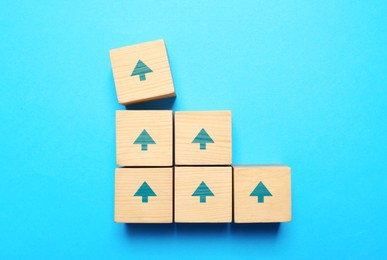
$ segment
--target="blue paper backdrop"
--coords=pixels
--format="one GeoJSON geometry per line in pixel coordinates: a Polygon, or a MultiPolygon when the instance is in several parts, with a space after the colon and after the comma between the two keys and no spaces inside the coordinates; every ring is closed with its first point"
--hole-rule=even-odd
{"type": "Polygon", "coordinates": [[[0,259],[143,259],[148,258],[177,259],[308,258],[321,259],[386,258],[387,180],[387,1],[103,1],[15,1],[3,0],[0,9],[0,72],[1,91],[0,98],[0,259]],[[117,103],[108,49],[165,38],[178,99],[139,105],[130,108],[136,109],[149,108],[183,110],[210,110],[229,109],[233,111],[233,163],[284,163],[293,168],[293,222],[279,225],[147,225],[129,226],[113,223],[113,206],[115,155],[115,110],[125,108],[117,103]]]}

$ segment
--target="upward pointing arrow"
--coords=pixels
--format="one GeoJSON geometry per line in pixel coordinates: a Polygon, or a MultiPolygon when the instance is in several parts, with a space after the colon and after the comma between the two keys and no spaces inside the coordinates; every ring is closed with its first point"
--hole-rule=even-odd
{"type": "Polygon", "coordinates": [[[148,133],[145,129],[144,129],[137,138],[134,142],[133,144],[141,144],[141,150],[143,151],[147,151],[148,149],[148,144],[156,144],[156,143],[148,133]]]}
{"type": "Polygon", "coordinates": [[[201,183],[192,195],[193,196],[199,196],[200,198],[200,203],[206,203],[206,197],[209,196],[214,196],[214,194],[212,192],[205,183],[203,180],[201,183]]]}
{"type": "Polygon", "coordinates": [[[135,196],[141,196],[142,198],[142,203],[148,203],[148,196],[158,196],[155,193],[147,183],[145,180],[143,183],[134,195],[135,196]]]}
{"type": "Polygon", "coordinates": [[[258,203],[264,203],[264,197],[267,196],[272,196],[272,194],[270,192],[262,182],[261,180],[252,192],[251,192],[250,196],[257,196],[258,199],[258,203]]]}
{"type": "Polygon", "coordinates": [[[139,59],[131,75],[132,76],[139,76],[141,82],[146,80],[146,76],[145,74],[153,72],[151,69],[140,60],[139,59]]]}
{"type": "Polygon", "coordinates": [[[200,150],[206,150],[206,143],[214,143],[213,139],[211,138],[204,128],[202,128],[198,134],[194,139],[192,142],[193,143],[199,143],[200,145],[200,150]]]}

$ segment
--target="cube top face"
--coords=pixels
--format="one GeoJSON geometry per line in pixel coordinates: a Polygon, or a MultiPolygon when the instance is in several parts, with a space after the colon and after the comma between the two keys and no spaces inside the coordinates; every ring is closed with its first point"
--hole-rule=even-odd
{"type": "Polygon", "coordinates": [[[231,165],[232,161],[232,136],[231,115],[231,111],[201,111],[199,112],[175,112],[175,161],[176,165],[231,165]]]}
{"type": "Polygon", "coordinates": [[[232,221],[232,167],[228,166],[222,167],[175,167],[175,222],[186,223],[228,223],[232,221]]]}
{"type": "Polygon", "coordinates": [[[172,166],[173,162],[173,118],[172,111],[166,110],[153,110],[140,111],[118,110],[116,113],[116,154],[118,166],[172,166]]]}
{"type": "Polygon", "coordinates": [[[119,223],[172,223],[173,219],[173,199],[172,195],[173,183],[173,167],[167,168],[120,168],[116,169],[115,178],[115,221],[119,223]]]}
{"type": "Polygon", "coordinates": [[[148,42],[131,46],[110,50],[110,56],[117,95],[118,102],[124,105],[168,97],[175,96],[175,92],[172,78],[165,44],[163,40],[148,42]]]}
{"type": "Polygon", "coordinates": [[[253,223],[276,222],[287,222],[291,221],[291,169],[286,166],[273,165],[273,166],[266,165],[264,166],[234,166],[234,221],[237,223],[253,223]]]}

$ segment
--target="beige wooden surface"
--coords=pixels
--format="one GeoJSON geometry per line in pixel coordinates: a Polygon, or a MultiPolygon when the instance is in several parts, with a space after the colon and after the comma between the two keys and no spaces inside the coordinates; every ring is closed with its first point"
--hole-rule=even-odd
{"type": "Polygon", "coordinates": [[[164,40],[157,40],[155,41],[114,49],[110,51],[110,56],[118,101],[121,104],[128,104],[146,101],[168,97],[175,96],[175,92],[165,45],[164,40]],[[142,81],[139,80],[139,76],[131,76],[132,73],[138,61],[139,59],[148,66],[153,72],[146,74],[146,80],[142,81]]]}
{"type": "Polygon", "coordinates": [[[200,111],[198,112],[175,112],[175,161],[176,165],[231,165],[232,161],[232,136],[231,115],[231,111],[200,111]],[[215,142],[206,144],[206,150],[200,150],[200,144],[192,142],[203,127],[213,140],[215,142]]]}
{"type": "Polygon", "coordinates": [[[172,166],[167,168],[117,168],[115,175],[115,222],[122,223],[172,223],[173,219],[173,200],[172,196],[173,182],[173,170],[172,166]],[[145,180],[157,196],[150,196],[147,203],[142,203],[142,197],[134,196],[134,195],[145,180]]]}
{"type": "Polygon", "coordinates": [[[175,206],[174,210],[175,214],[175,222],[190,223],[227,223],[232,221],[232,167],[228,166],[223,167],[175,167],[175,180],[174,184],[175,188],[175,206]],[[200,198],[192,195],[201,183],[203,180],[212,192],[215,195],[206,197],[206,203],[200,203],[200,198]]]}
{"type": "Polygon", "coordinates": [[[173,162],[173,124],[172,111],[166,110],[118,110],[116,113],[116,157],[118,166],[172,166],[173,162]],[[148,144],[148,151],[142,151],[140,144],[134,144],[135,141],[144,129],[146,130],[156,143],[157,144],[148,144]]]}
{"type": "Polygon", "coordinates": [[[286,166],[277,165],[247,166],[240,165],[242,166],[234,166],[234,222],[239,223],[283,222],[287,222],[291,221],[291,169],[286,166]],[[261,180],[273,196],[264,196],[264,203],[258,203],[258,198],[250,195],[261,180]]]}

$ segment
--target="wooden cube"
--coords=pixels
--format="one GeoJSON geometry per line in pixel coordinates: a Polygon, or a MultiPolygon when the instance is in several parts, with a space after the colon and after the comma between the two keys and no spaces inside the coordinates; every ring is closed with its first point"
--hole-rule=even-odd
{"type": "Polygon", "coordinates": [[[118,110],[116,113],[116,149],[117,165],[122,166],[172,166],[173,162],[173,120],[172,111],[166,110],[160,110],[156,111],[148,110],[143,111],[135,110],[118,110]]]}
{"type": "Polygon", "coordinates": [[[173,219],[173,171],[172,167],[166,168],[117,168],[115,174],[115,222],[122,223],[172,223],[173,219]]]}
{"type": "Polygon", "coordinates": [[[164,39],[115,49],[110,51],[110,56],[118,101],[119,103],[124,105],[152,100],[175,96],[175,92],[172,78],[166,49],[164,39]]]}
{"type": "Polygon", "coordinates": [[[261,166],[234,166],[234,222],[239,223],[253,223],[276,222],[287,222],[291,221],[291,170],[288,166],[274,165],[263,165],[261,166]]]}
{"type": "Polygon", "coordinates": [[[227,166],[223,167],[175,167],[175,180],[174,184],[175,188],[175,222],[190,223],[228,223],[232,221],[232,167],[227,166]]]}
{"type": "Polygon", "coordinates": [[[204,111],[200,112],[175,112],[175,161],[176,165],[231,165],[232,159],[232,140],[231,117],[231,111],[204,111]]]}

